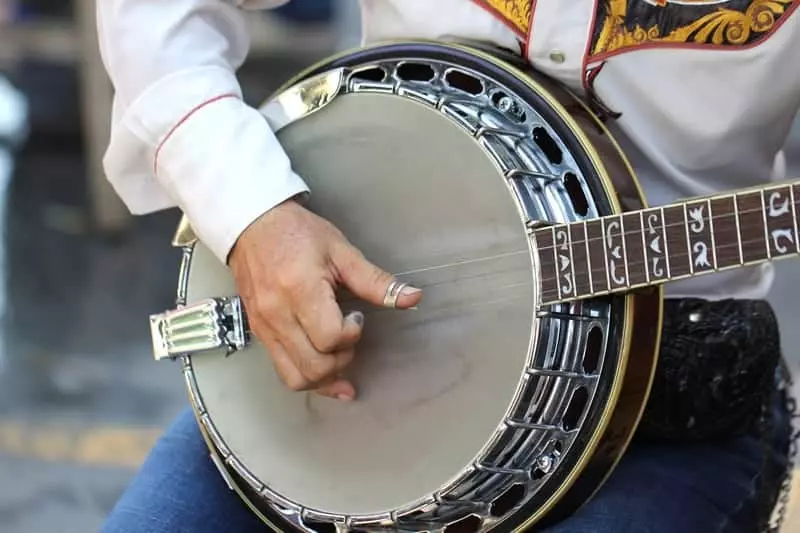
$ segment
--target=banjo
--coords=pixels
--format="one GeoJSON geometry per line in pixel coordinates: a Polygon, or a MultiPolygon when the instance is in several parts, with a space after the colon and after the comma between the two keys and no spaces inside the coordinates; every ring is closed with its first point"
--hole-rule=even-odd
{"type": "Polygon", "coordinates": [[[310,532],[455,532],[520,531],[543,527],[574,512],[600,487],[625,451],[645,407],[658,355],[664,282],[790,257],[799,253],[800,182],[776,184],[649,209],[622,152],[589,105],[504,52],[465,44],[413,41],[375,45],[333,57],[299,75],[259,108],[313,193],[307,207],[335,224],[372,261],[426,292],[419,310],[407,311],[373,307],[353,299],[340,302],[344,311],[363,310],[368,320],[350,376],[359,387],[359,401],[345,404],[310,393],[293,393],[282,385],[263,346],[248,332],[246,316],[230,273],[195,236],[184,218],[172,243],[183,250],[176,308],[150,318],[156,360],[180,360],[188,395],[211,456],[227,484],[272,530],[310,532]]]}

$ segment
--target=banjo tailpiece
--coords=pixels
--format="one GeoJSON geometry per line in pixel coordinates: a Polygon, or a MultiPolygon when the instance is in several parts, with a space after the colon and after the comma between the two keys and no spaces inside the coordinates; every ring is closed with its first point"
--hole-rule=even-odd
{"type": "Polygon", "coordinates": [[[154,356],[156,360],[171,359],[211,350],[225,349],[229,354],[244,349],[249,339],[249,332],[239,296],[211,298],[151,317],[150,322],[154,356]]]}
{"type": "Polygon", "coordinates": [[[413,312],[373,307],[349,297],[339,300],[344,312],[363,311],[367,325],[349,376],[359,390],[359,400],[345,404],[311,394],[289,392],[276,375],[266,349],[252,336],[231,275],[183,220],[173,242],[183,249],[176,309],[150,317],[155,359],[181,361],[189,398],[213,460],[224,479],[250,509],[275,531],[320,532],[468,532],[533,530],[565,518],[591,498],[618,463],[638,425],[652,385],[662,325],[663,283],[800,254],[797,218],[800,184],[781,184],[649,209],[631,167],[603,123],[581,99],[504,52],[466,44],[413,41],[374,45],[329,58],[292,79],[260,108],[299,173],[310,185],[308,208],[335,224],[372,261],[425,292],[424,302],[413,312]]]}

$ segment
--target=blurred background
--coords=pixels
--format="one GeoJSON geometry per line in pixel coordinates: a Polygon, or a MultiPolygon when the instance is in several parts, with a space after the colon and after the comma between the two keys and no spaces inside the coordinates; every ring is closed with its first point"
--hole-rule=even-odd
{"type": "MultiPolygon", "coordinates": [[[[152,362],[147,316],[173,306],[180,255],[168,245],[180,213],[173,211],[132,219],[106,183],[99,163],[107,141],[111,89],[97,53],[92,0],[0,0],[0,297],[0,533],[95,532],[162,429],[186,403],[178,366],[152,362]]],[[[255,105],[302,67],[339,49],[358,44],[359,22],[356,0],[302,0],[250,18],[254,46],[249,60],[240,72],[246,98],[255,105]]],[[[796,372],[800,372],[800,330],[795,327],[800,297],[800,266],[792,260],[779,263],[772,299],[782,322],[785,347],[796,372]]],[[[786,146],[792,176],[800,177],[800,122],[786,146]]],[[[800,512],[783,531],[800,531],[800,512]]]]}

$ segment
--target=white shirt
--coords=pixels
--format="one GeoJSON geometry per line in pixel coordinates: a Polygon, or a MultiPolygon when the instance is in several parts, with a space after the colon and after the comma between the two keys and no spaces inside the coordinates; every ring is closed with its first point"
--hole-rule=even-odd
{"type": "MultiPolygon", "coordinates": [[[[519,7],[518,16],[502,17],[470,0],[361,0],[364,42],[419,37],[435,39],[447,35],[492,41],[506,47],[519,48],[521,42],[531,65],[582,93],[588,70],[603,65],[591,84],[598,99],[621,117],[608,123],[635,168],[651,206],[699,195],[717,193],[786,178],[781,150],[800,103],[800,0],[609,0],[485,0],[490,7],[519,7]]],[[[104,162],[108,178],[134,215],[176,206],[182,208],[198,236],[223,262],[239,235],[256,218],[285,199],[308,190],[263,118],[241,100],[241,90],[234,73],[247,56],[249,44],[243,22],[248,10],[279,6],[285,0],[104,0],[97,3],[100,48],[116,91],[110,144],[104,162]]],[[[762,265],[670,284],[666,291],[673,296],[764,298],[772,282],[773,267],[762,265]]]]}

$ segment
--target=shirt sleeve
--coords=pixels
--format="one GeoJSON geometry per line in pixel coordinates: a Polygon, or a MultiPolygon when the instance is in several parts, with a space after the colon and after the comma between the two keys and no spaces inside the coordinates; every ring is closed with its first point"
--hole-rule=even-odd
{"type": "Polygon", "coordinates": [[[105,173],[119,195],[133,214],[144,214],[176,206],[183,210],[199,239],[224,263],[239,234],[259,216],[287,199],[309,191],[303,180],[293,171],[289,159],[261,114],[244,102],[235,71],[245,60],[250,44],[245,24],[245,10],[270,8],[283,4],[288,0],[105,0],[97,2],[98,31],[101,54],[115,90],[110,140],[104,159],[105,173]]]}

